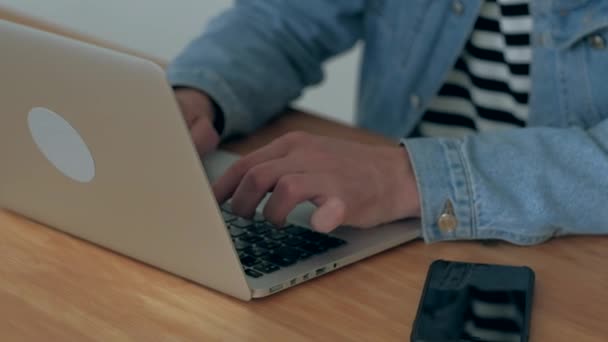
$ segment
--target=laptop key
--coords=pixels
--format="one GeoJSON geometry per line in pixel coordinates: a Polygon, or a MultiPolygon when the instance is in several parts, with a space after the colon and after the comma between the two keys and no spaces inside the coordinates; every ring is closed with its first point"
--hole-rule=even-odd
{"type": "Polygon", "coordinates": [[[283,241],[286,245],[294,247],[302,244],[305,242],[304,240],[298,237],[291,237],[283,241]]]}
{"type": "Polygon", "coordinates": [[[329,237],[319,242],[319,245],[322,245],[327,248],[334,248],[342,245],[346,243],[347,242],[343,240],[338,238],[333,237],[329,237]]]}
{"type": "Polygon", "coordinates": [[[222,212],[222,216],[225,222],[229,223],[230,222],[237,220],[237,217],[227,212],[223,211],[222,212]]]}
{"type": "Polygon", "coordinates": [[[267,273],[271,273],[276,271],[280,269],[280,267],[276,265],[269,263],[263,263],[255,266],[254,265],[254,269],[260,272],[267,273]]]}
{"type": "Polygon", "coordinates": [[[323,252],[327,250],[328,248],[320,244],[308,243],[307,243],[300,246],[298,247],[312,254],[318,254],[323,252]]]}
{"type": "Polygon", "coordinates": [[[301,251],[299,255],[299,260],[304,260],[308,258],[313,255],[310,253],[305,251],[301,251]]]}
{"type": "Polygon", "coordinates": [[[249,247],[251,244],[245,241],[239,240],[241,239],[236,239],[234,242],[235,249],[240,250],[238,251],[244,250],[244,249],[249,247]]]}
{"type": "Polygon", "coordinates": [[[250,235],[245,235],[239,238],[242,240],[251,243],[255,243],[263,240],[264,239],[260,236],[252,234],[248,234],[250,235]]]}
{"type": "Polygon", "coordinates": [[[293,264],[298,260],[297,257],[291,258],[280,254],[274,253],[275,254],[270,254],[264,257],[263,259],[269,262],[280,266],[283,267],[289,266],[293,264]]]}
{"type": "Polygon", "coordinates": [[[284,231],[292,235],[299,235],[311,230],[296,226],[290,226],[286,228],[285,227],[284,231]]]}
{"type": "Polygon", "coordinates": [[[240,228],[234,227],[229,227],[229,231],[231,236],[234,237],[238,237],[243,236],[246,232],[245,230],[240,228]]]}
{"type": "Polygon", "coordinates": [[[272,230],[268,233],[265,236],[274,240],[279,241],[283,240],[289,237],[289,236],[285,231],[279,230],[273,229],[275,230],[272,230]]]}
{"type": "Polygon", "coordinates": [[[253,246],[243,251],[246,253],[253,256],[258,257],[268,254],[268,250],[266,249],[255,246],[253,246]]]}
{"type": "Polygon", "coordinates": [[[299,235],[302,238],[310,242],[317,242],[326,239],[328,236],[324,234],[312,231],[309,230],[299,235]]]}
{"type": "Polygon", "coordinates": [[[224,212],[228,213],[233,214],[232,210],[231,205],[230,203],[225,203],[220,206],[221,211],[224,212]]]}
{"type": "Polygon", "coordinates": [[[230,226],[233,226],[239,228],[247,228],[253,225],[253,222],[247,219],[242,218],[238,217],[237,219],[231,222],[230,221],[230,226]]]}
{"type": "Polygon", "coordinates": [[[266,233],[270,232],[271,228],[267,225],[265,224],[261,224],[257,223],[252,226],[251,225],[248,229],[249,232],[254,233],[260,235],[266,234],[266,233]]]}
{"type": "Polygon", "coordinates": [[[294,259],[284,258],[279,255],[275,254],[270,254],[266,256],[263,259],[274,264],[276,264],[282,267],[286,267],[292,265],[296,263],[297,259],[294,259]]]}
{"type": "Polygon", "coordinates": [[[259,272],[252,269],[246,269],[245,272],[248,276],[250,276],[254,278],[258,278],[262,276],[263,276],[263,274],[259,272]]]}
{"type": "Polygon", "coordinates": [[[256,243],[256,246],[267,249],[274,249],[279,247],[280,245],[279,243],[271,240],[267,240],[260,242],[256,243]]]}
{"type": "Polygon", "coordinates": [[[279,248],[278,248],[273,251],[273,253],[282,255],[283,256],[291,258],[296,258],[300,256],[301,250],[291,247],[287,246],[283,246],[279,248]]]}
{"type": "Polygon", "coordinates": [[[264,217],[261,213],[257,213],[257,211],[254,215],[253,221],[258,222],[264,222],[266,221],[264,217]]]}
{"type": "Polygon", "coordinates": [[[304,260],[310,257],[312,254],[308,252],[298,248],[284,246],[277,249],[273,250],[273,254],[278,255],[282,257],[287,259],[300,260],[304,260]]]}
{"type": "Polygon", "coordinates": [[[260,262],[259,261],[258,259],[252,256],[247,255],[247,256],[240,258],[241,263],[243,266],[250,267],[255,265],[260,262]]]}

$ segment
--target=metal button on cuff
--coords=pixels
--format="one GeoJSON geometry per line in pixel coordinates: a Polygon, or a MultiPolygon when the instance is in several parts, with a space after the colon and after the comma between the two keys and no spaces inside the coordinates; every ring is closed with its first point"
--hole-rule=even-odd
{"type": "Polygon", "coordinates": [[[452,3],[451,8],[453,13],[457,15],[462,15],[462,14],[464,11],[464,4],[459,0],[453,0],[452,3]]]}
{"type": "Polygon", "coordinates": [[[605,49],[606,47],[606,43],[605,38],[598,34],[596,34],[589,37],[589,42],[591,46],[595,49],[605,49]]]}
{"type": "Polygon", "coordinates": [[[456,217],[454,213],[454,209],[451,201],[447,199],[444,209],[442,213],[439,217],[437,222],[440,230],[444,233],[451,233],[457,228],[458,222],[456,217]]]}

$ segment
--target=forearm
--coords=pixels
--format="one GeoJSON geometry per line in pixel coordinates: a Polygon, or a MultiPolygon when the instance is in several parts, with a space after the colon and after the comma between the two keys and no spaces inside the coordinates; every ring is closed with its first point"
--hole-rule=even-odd
{"type": "Polygon", "coordinates": [[[416,175],[421,198],[421,209],[424,237],[427,242],[460,239],[500,239],[523,245],[538,243],[557,235],[568,234],[608,234],[608,211],[604,208],[608,194],[608,119],[587,131],[577,128],[527,128],[500,133],[484,134],[463,139],[436,139],[432,138],[404,140],[404,144],[408,148],[416,175]],[[437,220],[445,211],[445,205],[448,200],[452,203],[457,224],[453,229],[441,229],[437,220]]]}
{"type": "Polygon", "coordinates": [[[213,20],[204,33],[190,44],[168,67],[168,79],[172,85],[190,87],[202,90],[217,102],[225,117],[224,136],[251,132],[273,116],[281,112],[295,99],[299,96],[305,87],[318,83],[322,80],[322,64],[326,59],[351,47],[360,36],[360,26],[359,17],[363,1],[338,1],[318,0],[305,2],[297,1],[276,0],[272,1],[237,1],[235,6],[213,20]]]}

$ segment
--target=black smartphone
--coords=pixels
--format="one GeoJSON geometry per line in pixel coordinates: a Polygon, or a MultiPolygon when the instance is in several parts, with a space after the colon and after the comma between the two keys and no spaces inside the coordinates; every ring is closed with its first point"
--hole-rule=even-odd
{"type": "Polygon", "coordinates": [[[533,270],[526,266],[515,266],[472,263],[443,260],[436,260],[430,265],[411,335],[411,342],[450,342],[455,341],[514,342],[528,342],[531,310],[535,277],[533,270]]]}

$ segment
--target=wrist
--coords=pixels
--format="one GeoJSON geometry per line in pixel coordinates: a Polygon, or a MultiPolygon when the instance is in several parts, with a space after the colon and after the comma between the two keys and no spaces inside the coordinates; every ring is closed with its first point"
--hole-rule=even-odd
{"type": "Polygon", "coordinates": [[[412,218],[419,218],[421,215],[420,200],[419,192],[409,154],[405,147],[392,147],[390,153],[393,167],[391,169],[395,171],[392,178],[391,184],[389,188],[392,193],[391,200],[394,204],[393,209],[397,219],[412,218]]]}

